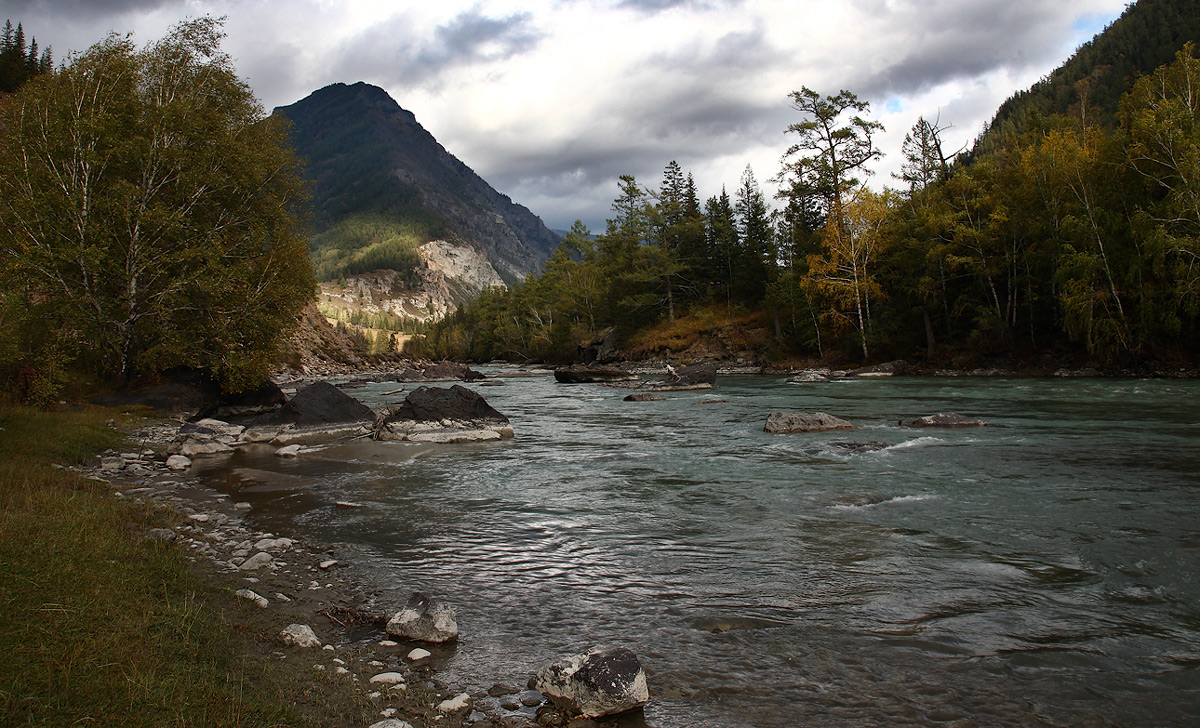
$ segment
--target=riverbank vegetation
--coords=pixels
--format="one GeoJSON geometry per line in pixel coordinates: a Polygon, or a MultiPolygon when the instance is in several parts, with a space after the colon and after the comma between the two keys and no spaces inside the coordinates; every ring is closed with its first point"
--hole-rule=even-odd
{"type": "Polygon", "coordinates": [[[221,49],[221,21],[206,17],[179,23],[166,37],[138,50],[127,36],[111,35],[56,69],[33,76],[0,103],[0,384],[28,401],[51,402],[74,371],[119,382],[180,367],[207,371],[229,391],[257,385],[273,370],[281,345],[316,289],[299,210],[307,192],[298,161],[288,148],[282,122],[266,115],[221,49]]]}
{"type": "Polygon", "coordinates": [[[431,330],[423,346],[426,355],[481,360],[495,358],[569,360],[581,343],[612,327],[625,348],[635,341],[640,355],[687,356],[675,340],[676,322],[722,310],[727,324],[743,318],[756,322],[743,349],[761,359],[816,358],[859,361],[898,358],[965,363],[987,357],[1023,361],[1069,357],[1120,367],[1196,359],[1200,334],[1200,110],[1194,90],[1200,83],[1200,61],[1189,43],[1167,64],[1126,83],[1115,109],[1096,109],[1085,77],[1075,83],[1073,102],[1060,111],[1012,111],[967,154],[944,149],[942,120],[920,118],[904,141],[898,188],[872,189],[863,184],[880,152],[873,140],[881,126],[870,119],[869,106],[848,91],[826,96],[804,87],[790,98],[801,120],[789,128],[793,142],[775,179],[781,189],[774,212],[750,168],[733,190],[700,202],[693,177],[672,161],[655,188],[622,176],[605,232],[595,236],[578,222],[540,273],[509,289],[493,289],[431,330]]]}
{"type": "Polygon", "coordinates": [[[0,636],[0,722],[4,725],[239,726],[318,725],[295,708],[304,686],[253,645],[254,634],[241,634],[223,615],[240,613],[231,592],[213,588],[176,546],[143,538],[146,529],[173,525],[178,516],[143,503],[114,499],[109,485],[84,478],[60,465],[89,464],[101,450],[121,446],[122,436],[105,422],[115,416],[126,425],[127,416],[106,410],[55,412],[5,406],[0,408],[0,604],[5,616],[0,636]]]}

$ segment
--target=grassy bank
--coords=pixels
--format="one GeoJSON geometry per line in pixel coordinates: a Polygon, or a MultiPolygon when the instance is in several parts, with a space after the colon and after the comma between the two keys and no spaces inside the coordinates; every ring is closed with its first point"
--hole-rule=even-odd
{"type": "Polygon", "coordinates": [[[144,539],[147,528],[170,525],[173,515],[158,508],[116,499],[109,487],[53,465],[89,462],[96,453],[121,444],[120,434],[104,422],[115,415],[109,411],[55,413],[0,406],[0,612],[0,725],[247,726],[318,725],[296,709],[297,692],[304,688],[246,645],[252,637],[240,633],[223,615],[237,610],[228,592],[214,588],[196,573],[180,547],[144,539]]]}

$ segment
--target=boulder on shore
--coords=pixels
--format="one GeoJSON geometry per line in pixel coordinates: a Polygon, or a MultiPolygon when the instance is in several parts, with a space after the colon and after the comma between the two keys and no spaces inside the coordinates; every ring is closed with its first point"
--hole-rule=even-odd
{"type": "Polygon", "coordinates": [[[638,377],[625,370],[616,367],[599,365],[587,365],[578,364],[567,367],[560,367],[553,372],[557,382],[570,384],[585,383],[606,383],[628,381],[636,381],[638,377]]]}
{"type": "Polygon", "coordinates": [[[298,391],[295,396],[278,410],[255,418],[252,423],[253,427],[290,425],[297,427],[309,427],[336,424],[371,422],[375,419],[374,412],[368,407],[332,384],[324,381],[318,381],[298,391]]]}
{"type": "Polygon", "coordinates": [[[418,442],[449,443],[494,440],[514,437],[514,433],[507,417],[490,406],[483,397],[476,392],[460,385],[455,385],[449,388],[421,387],[409,393],[404,402],[376,424],[375,435],[378,440],[404,440],[418,442]]]}
{"type": "Polygon", "coordinates": [[[771,433],[784,433],[855,429],[855,425],[845,420],[825,413],[776,412],[769,415],[763,432],[771,433]]]}
{"type": "Polygon", "coordinates": [[[587,652],[567,657],[543,666],[536,674],[533,687],[563,709],[592,718],[620,713],[643,706],[650,700],[645,672],[635,654],[629,649],[622,647],[607,648],[595,647],[587,652]]]}
{"type": "Polygon", "coordinates": [[[908,420],[902,420],[897,423],[901,426],[915,428],[933,428],[940,427],[944,428],[977,427],[986,426],[986,421],[976,418],[972,418],[952,413],[941,413],[908,420]]]}
{"type": "Polygon", "coordinates": [[[441,643],[456,640],[458,635],[458,628],[454,609],[420,592],[414,592],[403,609],[390,620],[386,627],[387,634],[398,637],[426,642],[441,643]]]}

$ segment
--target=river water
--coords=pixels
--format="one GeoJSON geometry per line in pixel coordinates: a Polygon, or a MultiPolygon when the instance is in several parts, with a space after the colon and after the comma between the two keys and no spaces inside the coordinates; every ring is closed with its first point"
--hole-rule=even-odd
{"type": "MultiPolygon", "coordinates": [[[[626,644],[647,668],[653,697],[645,721],[659,728],[825,726],[1190,726],[1200,712],[1200,382],[1171,380],[899,378],[791,385],[778,378],[728,376],[711,391],[670,393],[664,402],[624,403],[625,392],[596,385],[557,385],[549,377],[519,378],[478,390],[513,422],[512,441],[438,448],[368,442],[283,461],[268,454],[237,455],[212,481],[240,500],[249,500],[260,527],[338,546],[354,554],[355,577],[374,587],[376,611],[391,612],[419,589],[456,605],[462,636],[439,672],[470,691],[523,680],[547,661],[599,644],[626,644]],[[859,424],[853,432],[774,435],[761,431],[769,412],[824,411],[859,424]],[[896,421],[939,412],[983,417],[989,427],[957,430],[912,430],[896,421]],[[886,445],[871,452],[847,444],[868,441],[886,445]]],[[[402,397],[383,384],[351,392],[376,408],[402,397]]]]}

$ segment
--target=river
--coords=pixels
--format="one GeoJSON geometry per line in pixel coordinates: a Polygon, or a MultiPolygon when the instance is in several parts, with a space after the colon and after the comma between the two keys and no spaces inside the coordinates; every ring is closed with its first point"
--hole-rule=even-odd
{"type": "MultiPolygon", "coordinates": [[[[255,506],[250,516],[261,527],[352,552],[356,579],[373,586],[375,609],[391,613],[418,589],[456,605],[462,635],[439,671],[444,680],[474,691],[500,681],[523,683],[541,664],[600,643],[631,647],[647,669],[652,695],[645,722],[658,728],[772,728],[788,726],[1162,726],[1200,719],[1200,382],[1179,380],[929,378],[907,377],[795,385],[773,377],[722,377],[712,391],[670,393],[662,402],[624,403],[625,392],[596,385],[558,385],[550,377],[510,378],[504,387],[473,386],[512,421],[517,437],[505,442],[442,447],[377,442],[333,448],[286,461],[267,455],[238,455],[210,477],[217,487],[255,506]],[[769,412],[822,411],[856,422],[856,431],[781,435],[762,432],[769,412]],[[988,420],[987,428],[917,431],[897,426],[898,419],[951,411],[988,420]],[[846,443],[882,443],[871,452],[846,443]]],[[[376,408],[399,399],[393,382],[350,392],[376,408]]]]}

